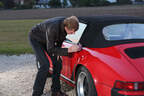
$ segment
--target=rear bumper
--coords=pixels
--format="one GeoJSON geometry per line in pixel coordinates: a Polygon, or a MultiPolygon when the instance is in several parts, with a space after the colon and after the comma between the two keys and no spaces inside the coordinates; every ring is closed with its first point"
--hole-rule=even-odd
{"type": "MultiPolygon", "coordinates": [[[[144,91],[140,92],[141,91],[137,92],[133,92],[135,93],[130,95],[126,94],[128,92],[125,92],[125,94],[120,94],[119,92],[120,90],[112,88],[111,92],[111,96],[144,96],[144,91]]],[[[129,93],[131,93],[130,91],[129,93]]]]}

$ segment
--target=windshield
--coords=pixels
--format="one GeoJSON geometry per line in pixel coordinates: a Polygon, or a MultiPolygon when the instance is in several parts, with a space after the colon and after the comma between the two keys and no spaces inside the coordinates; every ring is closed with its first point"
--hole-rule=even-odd
{"type": "Polygon", "coordinates": [[[144,39],[144,24],[133,23],[129,23],[127,24],[116,24],[104,27],[103,32],[103,34],[106,40],[119,40],[134,39],[144,39]]]}

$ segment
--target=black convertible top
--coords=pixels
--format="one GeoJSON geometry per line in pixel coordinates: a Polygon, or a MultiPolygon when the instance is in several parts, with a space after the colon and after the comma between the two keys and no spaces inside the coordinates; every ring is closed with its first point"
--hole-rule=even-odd
{"type": "Polygon", "coordinates": [[[106,15],[102,16],[87,16],[79,17],[80,22],[88,24],[87,25],[87,26],[80,40],[80,43],[84,46],[86,46],[92,48],[100,48],[109,47],[115,45],[127,43],[140,42],[144,42],[144,39],[138,39],[122,40],[111,41],[105,40],[105,39],[102,33],[102,29],[106,26],[115,24],[126,23],[124,24],[129,23],[143,23],[144,25],[144,18],[140,17],[124,16],[115,16],[109,15],[106,15]]]}

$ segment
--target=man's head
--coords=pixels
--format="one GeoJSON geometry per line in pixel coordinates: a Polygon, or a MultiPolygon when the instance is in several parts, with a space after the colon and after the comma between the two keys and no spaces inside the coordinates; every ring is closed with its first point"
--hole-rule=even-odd
{"type": "Polygon", "coordinates": [[[76,30],[77,31],[79,27],[79,21],[77,17],[75,16],[71,16],[67,18],[64,20],[64,26],[65,30],[67,33],[68,34],[74,34],[76,30]]]}

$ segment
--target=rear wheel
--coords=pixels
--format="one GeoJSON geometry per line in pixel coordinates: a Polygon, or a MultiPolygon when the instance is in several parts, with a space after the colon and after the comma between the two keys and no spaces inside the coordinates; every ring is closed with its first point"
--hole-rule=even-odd
{"type": "Polygon", "coordinates": [[[93,79],[89,71],[84,67],[80,67],[78,70],[77,74],[76,75],[76,95],[79,96],[97,96],[97,94],[94,82],[93,83],[93,79]]]}

